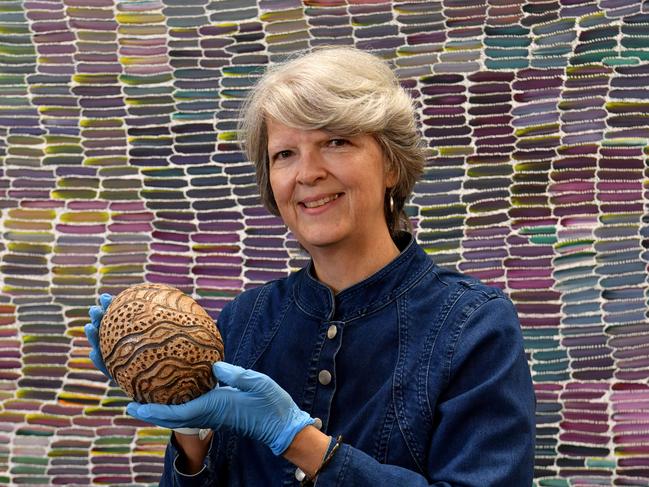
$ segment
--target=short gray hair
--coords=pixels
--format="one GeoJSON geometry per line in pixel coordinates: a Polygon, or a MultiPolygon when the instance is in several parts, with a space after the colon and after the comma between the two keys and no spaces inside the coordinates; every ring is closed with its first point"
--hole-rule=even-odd
{"type": "Polygon", "coordinates": [[[402,229],[411,228],[403,208],[417,180],[422,175],[425,159],[425,151],[416,124],[412,99],[399,84],[398,80],[388,65],[378,57],[357,49],[345,47],[318,48],[279,65],[271,66],[252,89],[242,108],[242,119],[239,125],[240,140],[248,158],[255,166],[257,182],[262,202],[271,213],[279,215],[269,179],[268,141],[266,121],[269,117],[284,125],[305,130],[324,129],[341,136],[372,135],[380,145],[388,165],[397,174],[396,185],[386,192],[384,204],[387,225],[391,235],[402,229]],[[394,201],[391,209],[390,198],[394,201]]]}

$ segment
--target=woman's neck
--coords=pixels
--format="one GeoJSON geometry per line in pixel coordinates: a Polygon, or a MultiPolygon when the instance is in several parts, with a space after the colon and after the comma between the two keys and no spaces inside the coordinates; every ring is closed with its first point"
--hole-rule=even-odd
{"type": "Polygon", "coordinates": [[[369,277],[384,267],[398,256],[400,251],[390,236],[386,233],[385,237],[373,242],[356,243],[352,245],[341,245],[333,247],[310,249],[310,254],[313,260],[315,273],[318,280],[332,289],[335,294],[369,277]]]}

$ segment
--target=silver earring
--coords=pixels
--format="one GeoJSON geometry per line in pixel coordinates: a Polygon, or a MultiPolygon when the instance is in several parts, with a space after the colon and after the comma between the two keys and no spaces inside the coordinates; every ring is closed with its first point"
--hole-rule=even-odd
{"type": "Polygon", "coordinates": [[[389,204],[390,212],[393,213],[394,211],[394,200],[392,194],[390,194],[389,204]]]}

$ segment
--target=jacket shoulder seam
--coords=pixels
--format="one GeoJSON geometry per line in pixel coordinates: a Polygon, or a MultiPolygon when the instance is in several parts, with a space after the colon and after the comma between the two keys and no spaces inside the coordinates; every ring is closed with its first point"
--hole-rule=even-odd
{"type": "Polygon", "coordinates": [[[507,298],[503,295],[482,293],[482,299],[474,301],[464,306],[461,311],[462,319],[454,331],[450,345],[448,367],[449,381],[453,364],[453,360],[457,347],[457,345],[460,341],[466,325],[476,311],[489,302],[498,299],[507,301],[507,298]]]}

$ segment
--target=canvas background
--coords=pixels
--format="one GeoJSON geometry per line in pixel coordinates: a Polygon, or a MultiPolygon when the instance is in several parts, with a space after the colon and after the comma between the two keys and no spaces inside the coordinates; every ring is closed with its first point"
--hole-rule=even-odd
{"type": "Polygon", "coordinates": [[[100,292],[116,293],[128,285],[146,281],[172,284],[194,295],[213,316],[239,291],[283,275],[305,262],[283,225],[259,206],[252,169],[234,143],[239,101],[266,65],[298,50],[324,44],[343,44],[371,50],[390,60],[415,101],[426,141],[434,151],[408,208],[420,242],[439,263],[464,271],[507,290],[518,307],[538,398],[537,483],[543,486],[594,485],[649,486],[649,327],[647,320],[649,92],[649,3],[636,0],[450,0],[439,1],[155,0],[115,2],[111,0],[0,0],[0,484],[156,484],[168,431],[141,426],[123,413],[124,397],[92,369],[83,330],[88,308],[100,292]]]}

